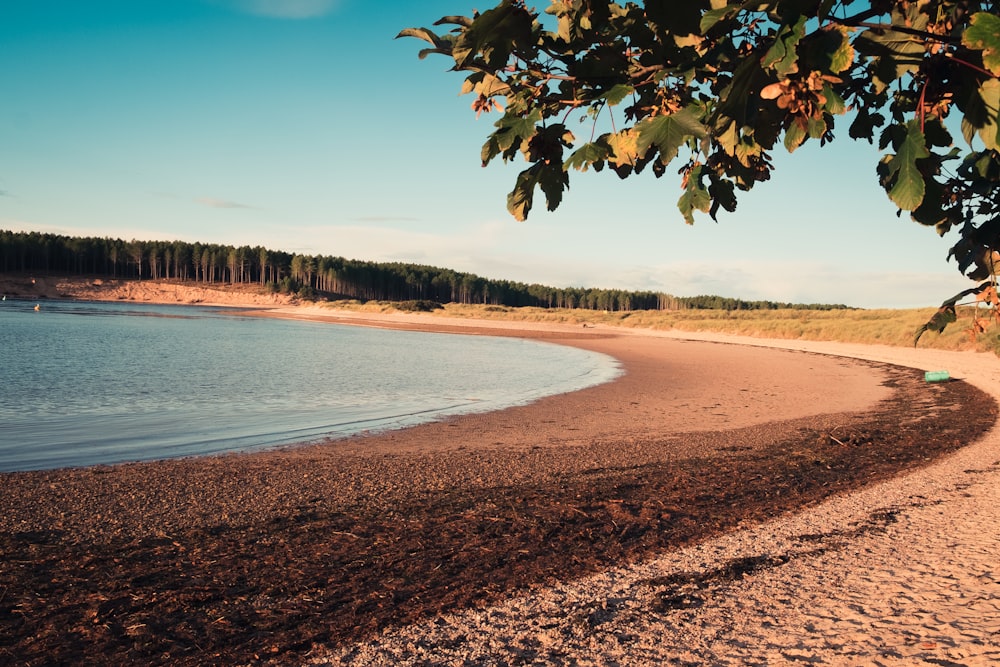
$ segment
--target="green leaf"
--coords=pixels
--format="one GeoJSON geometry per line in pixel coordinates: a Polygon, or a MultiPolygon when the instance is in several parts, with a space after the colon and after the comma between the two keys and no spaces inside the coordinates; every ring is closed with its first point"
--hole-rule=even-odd
{"type": "Polygon", "coordinates": [[[532,15],[524,8],[509,0],[503,0],[497,7],[482,12],[469,24],[462,29],[455,41],[452,50],[456,69],[466,69],[481,66],[493,71],[499,70],[506,65],[508,59],[516,47],[528,47],[532,40],[532,15]]]}
{"type": "Polygon", "coordinates": [[[798,70],[796,47],[805,34],[806,16],[800,16],[794,25],[786,25],[781,28],[773,44],[763,58],[762,63],[763,67],[773,69],[781,79],[798,70]]]}
{"type": "Polygon", "coordinates": [[[910,34],[889,29],[869,29],[861,33],[855,42],[855,47],[865,54],[876,57],[894,57],[905,62],[918,62],[926,51],[922,40],[910,34]]]}
{"type": "Polygon", "coordinates": [[[505,115],[494,125],[499,129],[493,134],[497,138],[499,150],[505,151],[530,139],[537,131],[536,124],[542,120],[541,111],[536,109],[526,117],[505,115]]]}
{"type": "Polygon", "coordinates": [[[740,61],[733,74],[732,80],[719,95],[719,101],[713,116],[716,119],[713,124],[719,123],[722,118],[731,118],[740,127],[750,124],[755,115],[754,111],[748,103],[753,91],[758,91],[765,85],[766,75],[760,66],[759,60],[754,58],[745,58],[740,61]]]}
{"type": "Polygon", "coordinates": [[[871,143],[873,139],[875,128],[880,126],[885,120],[881,114],[875,113],[870,113],[866,108],[862,107],[857,109],[856,116],[849,129],[849,136],[854,139],[866,139],[871,143]]]}
{"type": "Polygon", "coordinates": [[[889,177],[886,184],[892,186],[888,193],[890,198],[901,210],[913,210],[921,204],[925,191],[924,179],[917,166],[916,161],[930,156],[923,133],[920,128],[919,121],[914,119],[907,122],[905,138],[898,148],[895,155],[886,157],[889,177]]]}
{"type": "Polygon", "coordinates": [[[621,103],[626,98],[633,93],[635,89],[632,86],[624,84],[618,84],[600,96],[605,99],[609,105],[614,106],[621,103]]]}
{"type": "Polygon", "coordinates": [[[931,319],[916,331],[914,341],[915,346],[924,332],[928,331],[943,332],[947,325],[957,321],[956,304],[966,297],[980,294],[990,288],[995,286],[992,280],[988,280],[974,287],[962,291],[945,301],[931,319]]]}
{"type": "Polygon", "coordinates": [[[835,30],[839,32],[842,38],[838,48],[831,56],[830,65],[830,71],[836,74],[845,71],[853,64],[855,56],[855,51],[850,41],[847,27],[841,27],[835,30]]]}
{"type": "Polygon", "coordinates": [[[994,14],[986,12],[979,12],[972,15],[969,26],[963,34],[962,39],[963,44],[969,48],[982,51],[983,62],[986,68],[995,75],[1000,75],[1000,17],[994,14]]]}
{"type": "Polygon", "coordinates": [[[750,168],[752,164],[758,162],[762,157],[766,157],[763,146],[756,142],[755,137],[750,135],[745,134],[741,139],[735,150],[735,156],[740,164],[746,167],[750,168]]]}
{"type": "Polygon", "coordinates": [[[701,182],[701,174],[703,169],[702,165],[694,165],[686,176],[686,183],[684,192],[678,201],[677,205],[687,224],[694,224],[693,211],[698,210],[709,214],[712,207],[711,195],[701,182]]]}
{"type": "Polygon", "coordinates": [[[635,130],[637,134],[637,142],[636,149],[639,156],[645,156],[651,146],[656,146],[660,154],[660,161],[665,164],[669,163],[677,154],[680,147],[691,137],[702,138],[708,135],[706,128],[698,120],[696,107],[689,107],[673,114],[656,116],[644,119],[635,125],[635,130]]]}
{"type": "MultiPolygon", "coordinates": [[[[953,143],[953,139],[950,133],[940,117],[932,116],[926,118],[924,124],[924,131],[926,142],[928,147],[952,147],[953,143]]],[[[952,150],[957,153],[959,149],[954,147],[952,150]]]]}
{"type": "Polygon", "coordinates": [[[924,41],[915,36],[893,30],[870,30],[863,31],[854,42],[854,47],[861,53],[872,57],[876,62],[876,77],[884,87],[908,73],[916,72],[923,61],[925,50],[924,41]]]}
{"type": "Polygon", "coordinates": [[[522,222],[526,220],[533,204],[534,189],[538,182],[537,165],[533,166],[519,173],[514,188],[507,196],[507,209],[515,219],[522,222]]]}
{"type": "Polygon", "coordinates": [[[405,28],[396,35],[396,39],[403,37],[414,37],[428,42],[436,47],[440,47],[444,45],[444,40],[432,31],[426,28],[405,28]]]}
{"type": "Polygon", "coordinates": [[[791,153],[803,144],[808,136],[807,130],[804,124],[800,122],[796,118],[786,130],[784,140],[784,145],[787,151],[791,153]]]}
{"type": "Polygon", "coordinates": [[[589,166],[599,162],[603,162],[609,159],[610,151],[608,147],[592,142],[588,142],[573,152],[567,159],[564,164],[564,169],[568,169],[572,168],[583,172],[587,171],[589,166]]]}
{"type": "Polygon", "coordinates": [[[708,191],[712,200],[712,204],[709,213],[713,220],[717,222],[717,214],[720,207],[731,213],[736,211],[737,201],[735,193],[735,185],[732,181],[720,179],[713,179],[709,186],[708,191]]]}
{"type": "Polygon", "coordinates": [[[983,141],[986,148],[990,150],[1000,150],[1000,134],[1000,122],[997,121],[1000,114],[1000,80],[994,79],[987,79],[981,86],[979,91],[984,107],[984,122],[982,127],[977,128],[979,136],[983,141]]]}
{"type": "Polygon", "coordinates": [[[736,150],[739,140],[739,135],[736,122],[726,118],[729,122],[724,125],[725,129],[720,131],[717,126],[714,138],[726,154],[731,156],[735,155],[736,150]]]}
{"type": "Polygon", "coordinates": [[[548,211],[555,211],[561,202],[563,191],[569,187],[569,177],[560,165],[553,165],[539,162],[519,173],[513,191],[508,194],[507,201],[507,209],[517,221],[526,221],[533,204],[534,190],[536,186],[541,188],[546,197],[548,211]]]}
{"type": "Polygon", "coordinates": [[[808,131],[810,138],[819,139],[827,132],[827,125],[825,119],[821,117],[819,118],[812,117],[808,119],[808,131]]]}
{"type": "Polygon", "coordinates": [[[510,86],[497,77],[492,74],[483,72],[478,72],[469,75],[463,83],[461,94],[474,93],[488,97],[499,95],[506,95],[510,90],[510,86]]]}
{"type": "Polygon", "coordinates": [[[465,16],[457,15],[449,15],[441,18],[433,23],[436,25],[444,25],[448,24],[459,25],[467,28],[472,26],[474,22],[474,19],[465,16]]]}
{"type": "Polygon", "coordinates": [[[941,236],[945,233],[954,225],[961,222],[961,210],[956,210],[952,203],[948,192],[934,179],[925,179],[926,192],[922,204],[911,212],[911,219],[923,225],[934,227],[941,236]]]}
{"type": "Polygon", "coordinates": [[[981,258],[983,250],[982,244],[973,239],[970,234],[963,234],[950,250],[948,256],[949,259],[954,258],[958,266],[960,272],[971,277],[977,271],[974,268],[970,273],[969,269],[974,265],[982,265],[981,258]]]}
{"type": "Polygon", "coordinates": [[[915,332],[914,342],[915,347],[924,332],[931,331],[941,334],[948,325],[957,321],[956,307],[952,304],[943,306],[922,326],[915,332]]]}
{"type": "Polygon", "coordinates": [[[637,149],[637,134],[634,128],[627,128],[616,133],[607,135],[602,135],[602,139],[606,141],[611,153],[608,158],[608,162],[615,166],[633,166],[638,162],[639,156],[637,149]]]}
{"type": "Polygon", "coordinates": [[[562,200],[563,191],[569,188],[569,177],[560,164],[553,164],[539,163],[538,185],[546,196],[547,211],[553,211],[557,209],[562,200]]]}
{"type": "Polygon", "coordinates": [[[439,36],[431,30],[424,28],[405,28],[396,35],[396,39],[403,37],[414,37],[428,42],[432,44],[435,48],[426,48],[419,51],[418,56],[420,60],[425,59],[428,55],[433,54],[452,55],[453,38],[450,36],[439,36]]]}
{"type": "Polygon", "coordinates": [[[747,9],[757,10],[764,4],[759,0],[746,0],[740,5],[730,4],[729,0],[711,0],[710,5],[711,9],[702,16],[699,26],[700,32],[704,34],[721,21],[728,19],[747,9]]]}
{"type": "Polygon", "coordinates": [[[723,8],[713,9],[705,13],[702,17],[699,28],[701,33],[704,34],[721,21],[736,13],[739,8],[733,7],[721,7],[723,8]]]}
{"type": "Polygon", "coordinates": [[[832,115],[839,115],[845,113],[847,107],[845,101],[833,88],[829,83],[825,83],[823,89],[823,94],[826,98],[826,102],[824,106],[825,110],[832,115]]]}
{"type": "Polygon", "coordinates": [[[558,29],[556,35],[563,42],[571,43],[584,38],[588,32],[592,30],[594,25],[600,25],[609,19],[609,10],[608,3],[600,3],[580,2],[580,0],[568,0],[564,1],[554,0],[545,12],[556,17],[558,21],[558,29]]]}

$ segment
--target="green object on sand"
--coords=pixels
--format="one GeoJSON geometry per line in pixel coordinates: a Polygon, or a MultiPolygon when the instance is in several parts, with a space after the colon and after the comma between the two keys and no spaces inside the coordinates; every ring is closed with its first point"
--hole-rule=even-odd
{"type": "Polygon", "coordinates": [[[938,371],[929,371],[925,372],[925,382],[938,382],[945,381],[950,379],[948,371],[944,370],[938,371]]]}

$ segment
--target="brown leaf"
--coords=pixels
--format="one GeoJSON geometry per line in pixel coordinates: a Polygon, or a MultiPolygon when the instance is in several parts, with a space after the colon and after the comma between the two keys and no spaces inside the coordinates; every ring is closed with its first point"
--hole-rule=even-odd
{"type": "Polygon", "coordinates": [[[760,97],[764,99],[775,99],[782,95],[785,89],[784,84],[780,83],[774,83],[764,87],[760,92],[760,97]]]}

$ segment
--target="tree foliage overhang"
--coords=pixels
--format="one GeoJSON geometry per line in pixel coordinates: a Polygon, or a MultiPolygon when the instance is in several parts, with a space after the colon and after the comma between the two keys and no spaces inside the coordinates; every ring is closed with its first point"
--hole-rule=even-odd
{"type": "Polygon", "coordinates": [[[955,305],[972,294],[997,310],[994,263],[1000,258],[1000,20],[997,3],[972,0],[802,0],[752,1],[702,0],[619,3],[596,0],[552,0],[545,19],[521,0],[504,0],[495,7],[472,16],[446,16],[435,23],[453,28],[441,34],[426,28],[407,28],[398,35],[416,37],[432,44],[419,55],[442,54],[454,59],[454,69],[467,72],[462,92],[475,94],[474,111],[502,111],[481,152],[484,166],[496,158],[527,160],[506,203],[515,219],[526,220],[538,189],[553,211],[569,187],[569,170],[609,169],[623,179],[649,168],[658,178],[675,161],[682,177],[678,209],[690,225],[697,210],[715,219],[720,209],[735,212],[738,194],[771,177],[771,153],[779,144],[790,153],[811,139],[824,145],[834,139],[835,118],[842,115],[850,137],[876,143],[885,154],[876,166],[877,176],[892,202],[918,222],[944,234],[955,228],[959,238],[949,251],[963,274],[979,284],[944,302],[938,314],[919,331],[940,330],[955,318],[955,305]],[[572,120],[584,122],[581,140],[568,127],[572,120]],[[961,132],[964,148],[957,147],[953,133],[961,132]]]}

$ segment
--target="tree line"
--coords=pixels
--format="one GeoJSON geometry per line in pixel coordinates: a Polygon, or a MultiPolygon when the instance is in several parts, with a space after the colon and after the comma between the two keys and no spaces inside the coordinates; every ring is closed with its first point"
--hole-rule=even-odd
{"type": "Polygon", "coordinates": [[[715,296],[676,297],[662,292],[569,287],[563,288],[484,278],[470,273],[400,262],[378,263],[333,256],[296,254],[255,246],[239,246],[177,241],[141,241],[0,230],[0,273],[48,273],[128,279],[178,280],[212,284],[255,284],[304,297],[350,298],[362,300],[406,301],[422,300],[443,303],[482,304],[511,307],[576,308],[613,311],[703,309],[748,310],[788,308],[833,309],[847,306],[819,304],[795,304],[766,301],[753,301],[715,296]]]}

